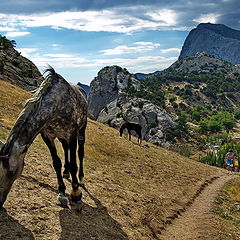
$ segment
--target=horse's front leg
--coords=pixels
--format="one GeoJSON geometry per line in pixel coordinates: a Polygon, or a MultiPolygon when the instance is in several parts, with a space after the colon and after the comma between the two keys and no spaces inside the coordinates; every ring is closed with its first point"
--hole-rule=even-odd
{"type": "Polygon", "coordinates": [[[140,131],[138,134],[138,142],[141,146],[142,140],[142,135],[140,131]]]}
{"type": "Polygon", "coordinates": [[[52,157],[53,163],[54,168],[57,176],[58,182],[58,190],[59,194],[58,196],[58,200],[62,206],[66,207],[68,203],[68,199],[65,193],[66,188],[64,183],[63,180],[61,172],[61,166],[62,168],[61,160],[57,154],[57,151],[54,142],[54,140],[43,134],[41,134],[42,137],[44,141],[48,147],[50,151],[52,157]]]}
{"type": "Polygon", "coordinates": [[[82,193],[79,187],[79,183],[77,177],[77,171],[78,169],[76,161],[76,155],[77,141],[77,137],[75,133],[70,139],[70,145],[69,143],[70,151],[70,163],[69,168],[72,179],[72,187],[71,196],[72,202],[77,202],[81,200],[82,194],[82,193]]]}
{"type": "Polygon", "coordinates": [[[129,139],[131,142],[131,131],[129,130],[128,129],[129,139]]]}

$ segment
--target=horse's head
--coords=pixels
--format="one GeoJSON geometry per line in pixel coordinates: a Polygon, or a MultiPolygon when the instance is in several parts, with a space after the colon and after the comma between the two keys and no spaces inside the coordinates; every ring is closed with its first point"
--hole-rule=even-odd
{"type": "Polygon", "coordinates": [[[120,128],[119,133],[120,131],[120,136],[122,136],[123,132],[126,127],[126,123],[123,123],[120,128]]]}
{"type": "Polygon", "coordinates": [[[121,127],[119,131],[120,133],[121,138],[122,137],[123,131],[123,129],[121,127]]]}
{"type": "Polygon", "coordinates": [[[11,153],[6,154],[4,150],[5,150],[5,144],[0,151],[0,208],[3,205],[11,188],[14,181],[19,177],[22,172],[23,168],[23,162],[26,151],[19,151],[19,147],[15,146],[11,149],[11,153]]]}

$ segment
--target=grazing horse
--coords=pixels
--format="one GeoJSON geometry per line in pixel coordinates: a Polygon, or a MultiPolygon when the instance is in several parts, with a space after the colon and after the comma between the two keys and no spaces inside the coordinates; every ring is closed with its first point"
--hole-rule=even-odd
{"type": "Polygon", "coordinates": [[[140,124],[132,122],[125,121],[121,126],[120,129],[120,136],[122,136],[123,132],[124,129],[126,128],[128,132],[129,136],[129,140],[131,140],[131,130],[135,131],[137,133],[138,137],[138,144],[140,140],[140,145],[142,140],[142,136],[141,132],[142,128],[140,124]]]}
{"type": "Polygon", "coordinates": [[[21,174],[24,166],[24,158],[28,149],[39,133],[48,147],[52,156],[53,164],[57,176],[59,193],[58,198],[61,204],[66,206],[68,202],[68,198],[65,194],[66,187],[63,181],[61,170],[62,165],[55,146],[54,139],[57,138],[61,141],[65,152],[65,170],[64,174],[71,174],[72,184],[71,198],[73,202],[80,201],[82,194],[79,185],[78,177],[81,183],[84,177],[83,168],[84,147],[85,137],[85,132],[87,121],[87,99],[78,85],[70,84],[50,66],[45,72],[45,79],[32,99],[28,100],[23,110],[20,114],[6,142],[2,147],[0,151],[0,207],[5,201],[13,183],[21,174]],[[79,172],[77,178],[77,173],[78,169],[76,159],[76,152],[78,142],[78,155],[80,162],[79,172]],[[68,163],[68,152],[70,149],[70,160],[68,163]]]}

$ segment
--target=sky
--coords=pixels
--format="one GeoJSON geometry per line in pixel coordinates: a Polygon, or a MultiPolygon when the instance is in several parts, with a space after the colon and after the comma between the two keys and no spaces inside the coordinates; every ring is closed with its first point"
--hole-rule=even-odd
{"type": "Polygon", "coordinates": [[[177,60],[185,39],[191,29],[196,28],[199,23],[207,23],[224,24],[229,27],[240,30],[240,0],[234,0],[145,0],[49,0],[45,1],[33,0],[0,0],[0,34],[16,42],[16,48],[21,54],[29,59],[43,72],[49,64],[69,82],[89,84],[103,67],[115,65],[125,68],[132,73],[148,73],[165,69],[177,60]]]}

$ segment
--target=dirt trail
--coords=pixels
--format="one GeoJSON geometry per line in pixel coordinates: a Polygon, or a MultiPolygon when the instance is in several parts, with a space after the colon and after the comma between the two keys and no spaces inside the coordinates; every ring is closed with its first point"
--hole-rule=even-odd
{"type": "Polygon", "coordinates": [[[203,190],[201,194],[197,197],[192,205],[180,216],[170,225],[166,229],[162,234],[160,239],[163,240],[219,240],[219,235],[216,224],[214,215],[211,212],[212,207],[215,199],[225,183],[231,179],[237,177],[236,175],[232,175],[224,174],[215,180],[203,190]]]}

